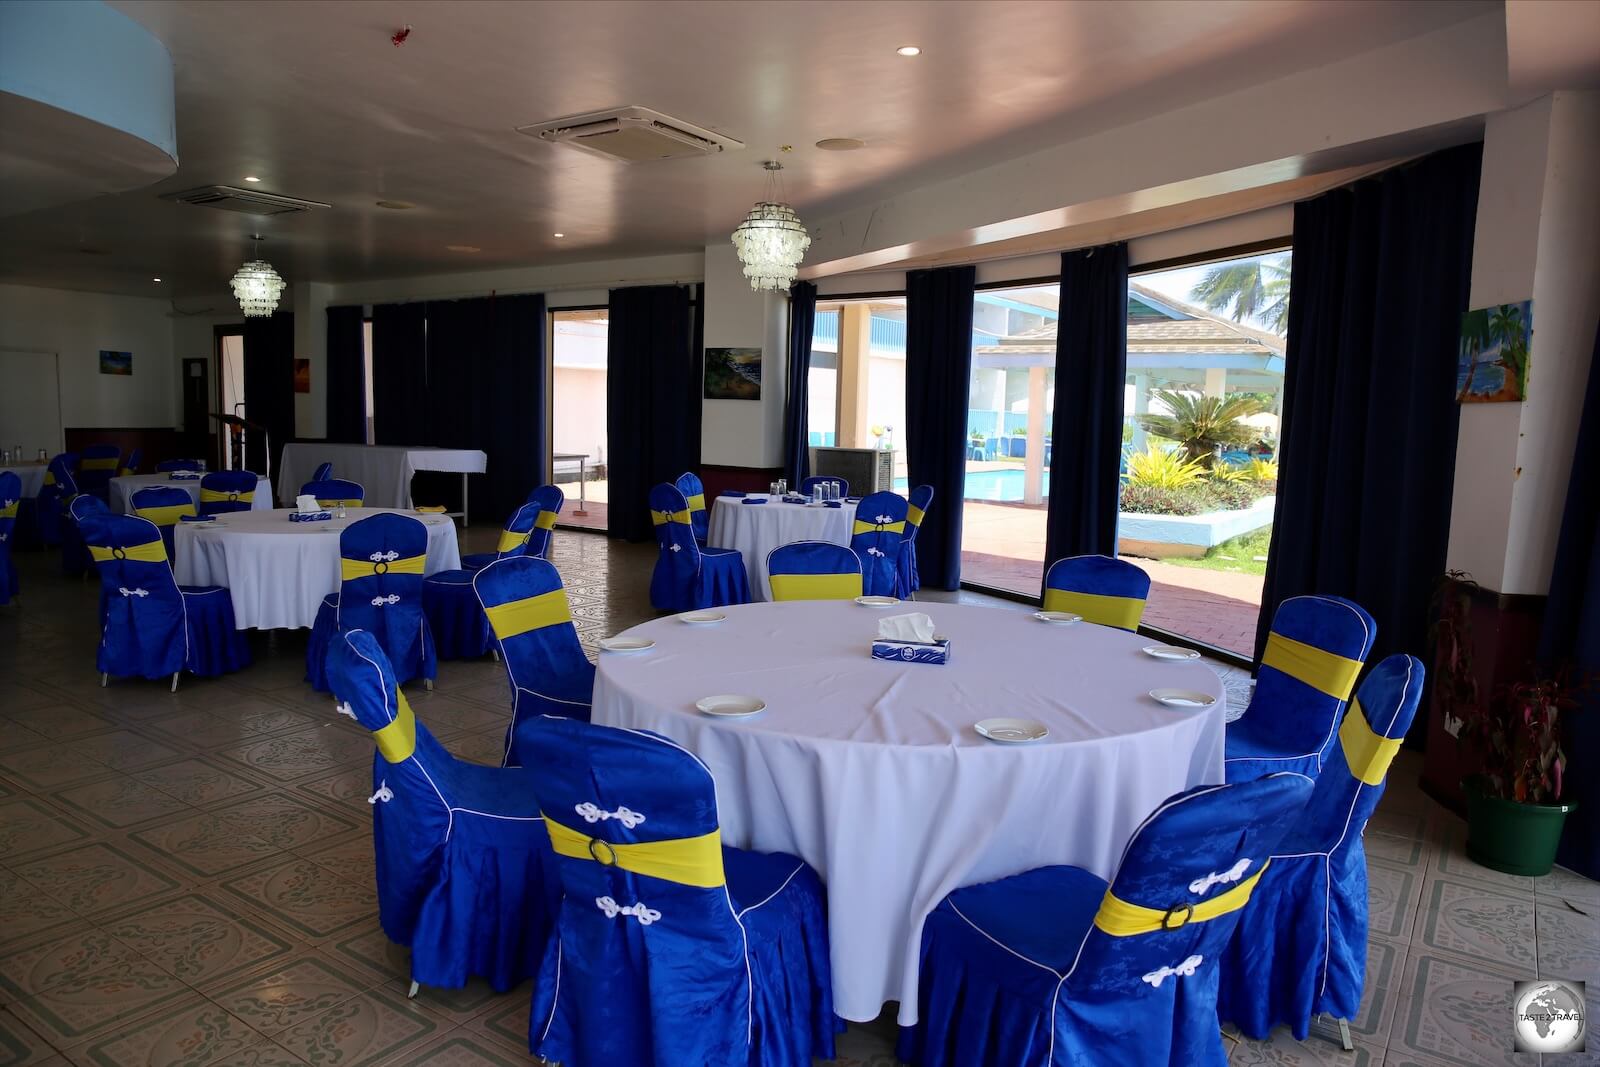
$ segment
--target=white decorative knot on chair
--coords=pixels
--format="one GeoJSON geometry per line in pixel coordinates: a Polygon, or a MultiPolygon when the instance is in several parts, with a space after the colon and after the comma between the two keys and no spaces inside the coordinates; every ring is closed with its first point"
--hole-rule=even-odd
{"type": "Polygon", "coordinates": [[[381,562],[393,562],[400,558],[399,553],[394,550],[387,550],[389,551],[375,552],[369,555],[369,560],[374,563],[381,562]]]}
{"type": "Polygon", "coordinates": [[[680,552],[683,548],[678,544],[674,543],[668,546],[669,550],[675,553],[680,552]]]}
{"type": "Polygon", "coordinates": [[[126,587],[118,587],[118,591],[123,597],[136,596],[142,598],[149,596],[149,592],[146,589],[137,587],[131,589],[126,587]]]}
{"type": "Polygon", "coordinates": [[[590,802],[582,802],[575,806],[575,812],[590,824],[602,821],[614,819],[630,830],[646,821],[644,815],[633,811],[625,806],[621,806],[614,812],[603,809],[590,802]]]}
{"type": "Polygon", "coordinates": [[[645,905],[641,902],[630,905],[619,905],[611,896],[602,896],[595,899],[597,907],[608,917],[613,919],[619,916],[632,916],[643,926],[651,925],[662,917],[660,912],[645,905]]]}
{"type": "Polygon", "coordinates": [[[1185,977],[1194,975],[1198,967],[1203,961],[1203,957],[1199,955],[1192,955],[1173,967],[1163,966],[1157,970],[1144,974],[1141,979],[1158,989],[1166,977],[1185,977]]]}
{"type": "Polygon", "coordinates": [[[402,598],[397,594],[390,594],[386,596],[376,596],[371,599],[371,603],[373,607],[382,607],[392,605],[398,603],[402,598]]]}
{"type": "Polygon", "coordinates": [[[875,547],[869,547],[867,550],[868,554],[877,557],[883,557],[887,554],[875,547]]]}
{"type": "Polygon", "coordinates": [[[354,720],[357,718],[354,711],[348,702],[340,703],[336,702],[334,711],[339,714],[346,716],[354,720]]]}
{"type": "Polygon", "coordinates": [[[1192,894],[1203,894],[1214,885],[1236,883],[1242,878],[1252,862],[1250,858],[1246,857],[1238,860],[1233,867],[1219,873],[1211,873],[1190,883],[1188,888],[1192,894]]]}
{"type": "Polygon", "coordinates": [[[375,805],[380,802],[386,803],[393,799],[394,795],[393,791],[387,787],[386,779],[380,780],[380,786],[376,792],[368,798],[367,802],[371,805],[375,805]]]}

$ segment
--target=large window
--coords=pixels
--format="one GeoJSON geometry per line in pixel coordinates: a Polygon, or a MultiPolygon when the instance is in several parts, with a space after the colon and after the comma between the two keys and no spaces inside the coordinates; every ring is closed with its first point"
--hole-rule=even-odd
{"type": "MultiPolygon", "coordinates": [[[[855,448],[888,448],[894,452],[893,490],[906,493],[905,416],[906,317],[904,296],[818,302],[808,383],[808,435],[811,446],[855,448]]],[[[851,485],[857,493],[872,487],[851,485]]]]}
{"type": "Polygon", "coordinates": [[[607,468],[607,353],[609,313],[606,308],[557,311],[553,313],[552,387],[551,391],[552,479],[568,496],[558,522],[565,525],[604,530],[608,523],[607,468]]]}

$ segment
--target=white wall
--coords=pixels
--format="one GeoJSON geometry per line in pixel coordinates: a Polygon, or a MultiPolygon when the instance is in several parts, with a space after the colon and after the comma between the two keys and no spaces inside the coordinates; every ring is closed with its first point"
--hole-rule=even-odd
{"type": "Polygon", "coordinates": [[[173,325],[166,300],[0,284],[0,347],[39,349],[58,352],[63,427],[170,427],[176,424],[178,391],[173,325]],[[100,375],[98,352],[103,349],[133,352],[132,376],[100,375]]]}
{"type": "Polygon", "coordinates": [[[759,347],[763,349],[761,400],[705,400],[702,415],[702,460],[704,464],[746,467],[777,467],[783,465],[783,425],[786,388],[788,303],[786,294],[752,291],[730,242],[705,247],[704,345],[708,347],[759,347]]]}

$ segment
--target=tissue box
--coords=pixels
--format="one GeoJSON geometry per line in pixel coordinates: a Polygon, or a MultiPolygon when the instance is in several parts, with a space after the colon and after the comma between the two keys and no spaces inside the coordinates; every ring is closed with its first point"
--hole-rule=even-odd
{"type": "Polygon", "coordinates": [[[893,661],[938,664],[948,663],[950,654],[950,639],[936,636],[934,643],[874,639],[871,648],[871,658],[893,661]]]}
{"type": "Polygon", "coordinates": [[[310,522],[331,520],[332,516],[331,512],[325,510],[321,511],[308,513],[296,512],[291,512],[289,518],[291,522],[310,522]]]}

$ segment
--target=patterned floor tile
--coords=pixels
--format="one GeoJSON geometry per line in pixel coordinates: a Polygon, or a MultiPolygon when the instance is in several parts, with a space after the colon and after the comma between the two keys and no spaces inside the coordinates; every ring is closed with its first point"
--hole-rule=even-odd
{"type": "Polygon", "coordinates": [[[237,833],[260,839],[280,850],[292,851],[355,829],[358,823],[322,806],[317,808],[307,801],[281,792],[237,802],[214,810],[223,823],[237,833]]]}
{"type": "MultiPolygon", "coordinates": [[[[6,720],[0,731],[0,754],[19,748],[27,748],[47,743],[50,739],[12,720],[6,720]]],[[[0,698],[0,706],[3,706],[3,698],[0,698]]]]}
{"type": "Polygon", "coordinates": [[[208,811],[184,816],[133,832],[129,838],[159,852],[171,863],[203,880],[235,871],[279,854],[281,850],[261,839],[239,831],[237,826],[216,813],[208,811]]]}
{"type": "Polygon", "coordinates": [[[0,802],[0,861],[13,862],[27,854],[84,840],[91,836],[89,830],[76,820],[68,817],[34,798],[17,796],[0,802]]]}
{"type": "Polygon", "coordinates": [[[364,829],[358,829],[345,837],[332,843],[318,842],[308,847],[298,849],[297,854],[346,877],[356,877],[364,880],[375,878],[375,853],[371,827],[364,829]]]}
{"type": "Polygon", "coordinates": [[[249,698],[239,703],[216,709],[183,711],[148,722],[147,727],[164,735],[182,740],[195,747],[207,749],[239,746],[260,738],[317,725],[310,716],[259,698],[249,698]]]}
{"type": "Polygon", "coordinates": [[[126,774],[61,790],[52,794],[57,803],[70,808],[104,827],[120,829],[183,812],[187,806],[181,801],[126,774]]]}
{"type": "MultiPolygon", "coordinates": [[[[532,980],[504,993],[498,993],[482,978],[470,978],[465,986],[455,989],[421,986],[411,1002],[435,1016],[456,1024],[465,1023],[504,1002],[530,1004],[532,995],[532,980]]],[[[402,973],[377,988],[400,998],[407,997],[410,984],[410,976],[402,973]]]]}
{"type": "Polygon", "coordinates": [[[332,1008],[320,1015],[274,1036],[274,1041],[312,1063],[350,1067],[367,1067],[422,1043],[441,1030],[442,1024],[404,999],[373,991],[369,991],[332,1008]]]}
{"type": "Polygon", "coordinates": [[[509,709],[490,708],[468,703],[461,699],[437,692],[411,702],[417,717],[436,735],[443,736],[448,732],[478,732],[494,729],[504,730],[509,719],[509,709]]]}
{"type": "Polygon", "coordinates": [[[57,1057],[54,1049],[49,1042],[8,1011],[0,1009],[0,1065],[7,1067],[43,1067],[47,1064],[57,1064],[66,1062],[57,1057]]]}
{"type": "Polygon", "coordinates": [[[1286,1028],[1279,1028],[1266,1041],[1242,1038],[1228,1060],[1230,1067],[1237,1065],[1276,1065],[1280,1067],[1380,1067],[1384,1062],[1385,1048],[1357,1039],[1354,1052],[1344,1052],[1335,1035],[1332,1039],[1314,1031],[1304,1042],[1296,1041],[1286,1028]]]}
{"type": "Polygon", "coordinates": [[[253,779],[205,759],[195,758],[137,772],[132,777],[191,806],[204,807],[231,798],[260,793],[265,788],[253,779]]]}
{"type": "Polygon", "coordinates": [[[342,962],[354,966],[372,977],[375,986],[399,977],[410,979],[409,949],[390,941],[378,924],[375,916],[357,933],[336,939],[324,950],[330,952],[342,962]]]}
{"type": "Polygon", "coordinates": [[[37,994],[17,1000],[10,1007],[15,1014],[59,1049],[66,1049],[114,1030],[122,1030],[133,1020],[164,1003],[192,994],[189,988],[145,959],[113,963],[84,976],[59,983],[37,994]]]}
{"type": "Polygon", "coordinates": [[[1532,975],[1535,967],[1536,945],[1533,899],[1500,893],[1481,885],[1436,875],[1426,883],[1423,895],[1423,912],[1418,940],[1429,947],[1477,959],[1504,964],[1514,972],[1532,975]]]}
{"type": "Polygon", "coordinates": [[[398,1056],[384,1060],[384,1067],[526,1067],[532,1061],[525,1050],[508,1047],[501,1042],[485,1035],[469,1033],[458,1030],[416,1049],[403,1052],[398,1056]]]}
{"type": "Polygon", "coordinates": [[[188,754],[187,748],[163,743],[129,730],[119,730],[75,739],[72,747],[84,756],[115,770],[127,772],[174,760],[188,754]]]}
{"type": "Polygon", "coordinates": [[[283,863],[269,866],[223,882],[222,887],[308,938],[322,938],[338,933],[370,918],[376,910],[376,892],[372,883],[347,880],[312,862],[297,857],[283,863]]]}
{"type": "Polygon", "coordinates": [[[1519,975],[1509,969],[1419,951],[1412,954],[1402,986],[1402,1000],[1389,1036],[1389,1048],[1431,1057],[1461,1067],[1519,1063],[1511,1051],[1510,1033],[1512,983],[1519,975]]]}
{"type": "Polygon", "coordinates": [[[319,805],[326,809],[328,799],[337,802],[339,810],[348,813],[358,810],[356,805],[366,807],[366,800],[373,790],[372,770],[369,764],[337,771],[332,774],[299,782],[292,787],[298,792],[311,795],[319,805]]]}
{"type": "Polygon", "coordinates": [[[462,735],[444,742],[448,750],[459,759],[490,766],[501,766],[505,751],[505,732],[502,728],[481,733],[462,735]]]}
{"type": "Polygon", "coordinates": [[[104,930],[80,920],[63,927],[57,927],[29,943],[10,945],[0,952],[0,986],[7,1002],[39,993],[56,985],[86,977],[114,963],[123,963],[138,959],[139,954],[104,930]]]}
{"type": "Polygon", "coordinates": [[[177,888],[179,883],[132,854],[131,850],[99,842],[17,864],[12,868],[31,884],[80,915],[93,915],[148,899],[177,888]]]}
{"type": "Polygon", "coordinates": [[[480,1014],[467,1025],[467,1029],[489,1034],[515,1047],[527,1048],[530,1025],[528,1002],[508,1003],[480,1014]]]}
{"type": "Polygon", "coordinates": [[[1591,880],[1558,865],[1549,874],[1533,879],[1535,894],[1540,897],[1568,900],[1591,914],[1600,914],[1600,882],[1591,880]],[[1583,905],[1594,905],[1593,909],[1583,905]]]}
{"type": "Polygon", "coordinates": [[[1505,874],[1480,865],[1468,858],[1465,851],[1466,829],[1464,822],[1458,819],[1453,819],[1441,826],[1438,846],[1430,864],[1430,869],[1455,879],[1479,882],[1512,894],[1532,894],[1534,881],[1528,877],[1505,874]]]}
{"type": "Polygon", "coordinates": [[[6,707],[5,718],[51,741],[58,741],[106,731],[113,725],[108,719],[71,706],[56,704],[39,706],[24,710],[6,707]]]}
{"type": "Polygon", "coordinates": [[[1369,900],[1369,933],[1373,936],[1407,943],[1411,938],[1418,906],[1418,898],[1423,878],[1423,871],[1391,864],[1377,859],[1368,859],[1369,900]]]}
{"type": "Polygon", "coordinates": [[[117,1028],[113,1034],[88,1043],[73,1058],[95,1067],[206,1067],[213,1064],[236,1064],[245,1050],[261,1042],[261,1036],[217,1005],[197,995],[191,995],[178,1002],[117,1028]]]}
{"type": "Polygon", "coordinates": [[[41,931],[74,921],[78,918],[72,910],[12,872],[0,868],[0,948],[31,938],[41,931]]]}
{"type": "Polygon", "coordinates": [[[1408,946],[1369,938],[1362,997],[1356,1017],[1348,1022],[1355,1036],[1372,1039],[1381,1045],[1389,1033],[1400,997],[1400,985],[1404,975],[1409,951],[1408,946]]]}
{"type": "Polygon", "coordinates": [[[239,763],[281,781],[286,781],[370,760],[373,745],[369,739],[320,727],[316,727],[258,741],[244,746],[219,750],[219,756],[239,763]]]}
{"type": "Polygon", "coordinates": [[[264,971],[258,971],[243,980],[207,992],[211,999],[261,1033],[272,1035],[311,1019],[333,1007],[365,992],[372,985],[365,975],[338,965],[321,953],[304,951],[264,971]]]}
{"type": "Polygon", "coordinates": [[[238,901],[223,899],[210,890],[177,897],[143,909],[101,920],[102,928],[177,978],[199,989],[291,954],[297,943],[240,907],[238,901]]]}
{"type": "MultiPolygon", "coordinates": [[[[1536,900],[1538,973],[1540,977],[1573,979],[1590,982],[1589,996],[1600,995],[1600,916],[1598,908],[1582,915],[1573,905],[1562,899],[1541,897],[1536,900]]],[[[1597,1022],[1593,1043],[1600,1052],[1600,1022],[1597,1022]]]]}
{"type": "Polygon", "coordinates": [[[110,773],[109,769],[100,763],[87,759],[69,745],[49,744],[43,747],[13,750],[0,755],[0,773],[28,789],[44,792],[106,776],[110,773]]]}

